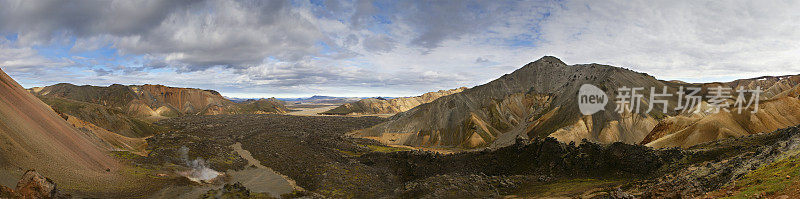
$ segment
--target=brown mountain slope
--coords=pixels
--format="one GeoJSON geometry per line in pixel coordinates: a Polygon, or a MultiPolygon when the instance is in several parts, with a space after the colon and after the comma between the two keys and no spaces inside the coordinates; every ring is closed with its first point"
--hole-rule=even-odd
{"type": "MultiPolygon", "coordinates": [[[[613,91],[620,87],[632,85],[661,88],[666,85],[672,93],[679,84],[657,80],[649,75],[611,66],[595,64],[577,65],[566,65],[557,58],[547,56],[486,84],[474,87],[459,93],[443,97],[405,112],[396,115],[389,121],[355,133],[358,136],[374,138],[389,144],[403,144],[421,146],[454,146],[470,148],[493,145],[500,146],[513,143],[514,138],[518,136],[545,137],[555,133],[561,142],[578,141],[585,138],[593,141],[606,142],[620,141],[634,143],[641,141],[657,123],[655,118],[676,114],[672,110],[675,103],[671,103],[667,113],[661,113],[661,104],[655,105],[656,109],[649,114],[620,114],[610,111],[602,111],[591,116],[583,116],[577,108],[577,95],[579,87],[586,83],[596,85],[607,92],[610,100],[615,98],[613,91]]],[[[614,102],[606,104],[606,110],[614,110],[614,102]]],[[[650,93],[643,93],[647,98],[650,93]]]]}
{"type": "Polygon", "coordinates": [[[29,89],[30,92],[40,96],[51,97],[56,97],[98,104],[119,109],[131,116],[138,118],[145,118],[152,121],[168,117],[183,115],[205,115],[228,114],[275,113],[286,113],[286,108],[280,103],[269,103],[253,107],[240,105],[222,97],[218,92],[211,90],[205,90],[190,88],[169,87],[161,85],[135,85],[127,86],[116,84],[107,87],[91,86],[79,86],[63,83],[50,86],[33,88],[29,89]]]}
{"type": "MultiPolygon", "coordinates": [[[[676,93],[679,87],[705,87],[698,95],[707,96],[709,88],[719,86],[731,88],[745,87],[749,89],[762,88],[762,100],[789,95],[797,90],[799,76],[765,77],[739,80],[725,83],[691,84],[678,81],[660,81],[649,75],[611,66],[595,64],[567,65],[554,57],[544,57],[513,72],[486,84],[474,87],[459,93],[443,97],[394,116],[388,121],[367,129],[354,132],[356,136],[371,138],[390,144],[402,144],[416,146],[431,146],[471,148],[485,146],[503,146],[513,143],[514,137],[554,137],[563,142],[579,142],[583,139],[603,143],[617,142],[640,143],[644,140],[655,140],[693,125],[698,120],[710,117],[703,113],[698,115],[680,114],[674,110],[677,104],[677,97],[670,98],[666,112],[661,112],[662,104],[654,104],[654,110],[646,114],[642,114],[648,106],[649,88],[653,87],[660,91],[662,87],[667,86],[667,93],[676,93]],[[595,85],[605,92],[609,100],[604,110],[589,116],[581,115],[577,105],[578,90],[583,83],[595,85]],[[640,114],[616,113],[616,90],[623,87],[643,87],[640,114]],[[659,125],[660,122],[670,122],[675,125],[659,125]]],[[[758,115],[751,119],[765,122],[743,122],[743,118],[719,115],[713,117],[729,118],[708,123],[717,127],[704,127],[712,134],[733,136],[772,130],[800,123],[791,116],[758,115]],[[734,121],[748,130],[725,134],[722,121],[734,121]]],[[[776,100],[769,106],[797,108],[790,100],[776,100]]],[[[669,145],[683,146],[683,140],[687,140],[689,145],[697,143],[687,138],[669,145]]],[[[698,141],[707,141],[712,139],[694,139],[698,141]]],[[[715,139],[727,136],[716,136],[715,139]]]]}
{"type": "Polygon", "coordinates": [[[56,97],[51,97],[39,96],[40,99],[51,107],[55,111],[64,117],[68,115],[76,119],[91,123],[99,127],[126,137],[140,138],[150,136],[159,132],[161,128],[141,120],[129,116],[119,109],[115,108],[110,108],[102,105],[56,97]]]}
{"type": "MultiPolygon", "coordinates": [[[[800,76],[796,75],[771,77],[772,76],[737,80],[725,83],[712,83],[704,84],[703,87],[723,86],[734,89],[739,88],[753,89],[760,87],[763,92],[760,97],[759,111],[755,114],[751,113],[753,107],[740,113],[734,112],[722,112],[714,114],[707,114],[681,115],[668,117],[660,121],[654,129],[639,143],[654,147],[688,147],[705,142],[726,138],[772,131],[789,126],[800,124],[800,105],[798,101],[798,86],[800,86],[800,76]]],[[[733,100],[727,103],[734,104],[733,100]]]]}
{"type": "Polygon", "coordinates": [[[800,124],[800,100],[795,97],[780,97],[762,101],[759,107],[759,111],[755,113],[751,113],[752,107],[742,113],[734,112],[722,112],[699,117],[686,117],[680,116],[667,118],[659,123],[641,144],[657,148],[672,147],[680,147],[687,148],[702,143],[727,138],[774,131],[778,129],[800,124]]]}
{"type": "Polygon", "coordinates": [[[347,103],[328,111],[321,113],[328,115],[346,115],[369,114],[393,114],[406,111],[422,104],[428,103],[441,97],[460,92],[467,89],[465,86],[460,88],[446,90],[442,90],[434,92],[429,92],[419,96],[411,97],[394,98],[389,100],[373,98],[363,99],[356,102],[347,103]]]}
{"type": "Polygon", "coordinates": [[[0,125],[0,168],[0,172],[6,172],[10,173],[19,172],[19,168],[28,169],[34,169],[51,178],[61,187],[68,190],[88,191],[92,190],[113,191],[120,187],[125,187],[133,182],[129,179],[122,178],[118,172],[125,168],[89,139],[92,135],[85,135],[74,128],[45,104],[37,98],[28,92],[0,69],[0,125]]]}

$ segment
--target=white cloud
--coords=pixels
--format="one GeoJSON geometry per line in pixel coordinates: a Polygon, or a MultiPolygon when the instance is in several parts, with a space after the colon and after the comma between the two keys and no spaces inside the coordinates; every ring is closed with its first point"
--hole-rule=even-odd
{"type": "Polygon", "coordinates": [[[60,81],[94,84],[127,83],[131,84],[156,83],[213,89],[226,93],[261,93],[265,95],[390,95],[394,96],[415,95],[429,91],[485,83],[545,55],[557,56],[569,64],[599,63],[625,67],[648,73],[662,79],[679,79],[692,81],[727,80],[765,75],[800,74],[800,19],[798,3],[781,1],[756,2],[652,1],[358,1],[327,1],[322,4],[314,4],[308,1],[270,1],[206,0],[202,1],[3,1],[0,6],[0,34],[18,34],[17,41],[4,40],[0,47],[0,65],[26,77],[23,81],[56,83],[60,81]],[[32,47],[71,40],[75,42],[68,51],[78,53],[111,47],[123,55],[138,57],[132,62],[105,64],[114,57],[45,57],[32,47]],[[53,71],[75,70],[76,67],[86,71],[51,76],[53,71]],[[44,74],[33,80],[33,73],[44,74]]]}
{"type": "Polygon", "coordinates": [[[0,38],[0,65],[6,73],[28,77],[41,75],[46,73],[49,70],[55,70],[64,67],[70,66],[74,64],[73,62],[67,59],[52,59],[41,56],[36,50],[30,47],[23,47],[16,45],[12,42],[4,38],[0,38]]]}
{"type": "Polygon", "coordinates": [[[648,73],[662,79],[709,80],[744,78],[766,75],[797,74],[800,70],[800,24],[794,23],[800,19],[796,11],[800,9],[800,3],[787,1],[729,2],[709,1],[676,1],[664,2],[642,1],[570,1],[561,9],[555,10],[549,18],[541,24],[542,38],[545,42],[538,48],[537,52],[555,55],[570,63],[602,63],[626,67],[648,73]]]}

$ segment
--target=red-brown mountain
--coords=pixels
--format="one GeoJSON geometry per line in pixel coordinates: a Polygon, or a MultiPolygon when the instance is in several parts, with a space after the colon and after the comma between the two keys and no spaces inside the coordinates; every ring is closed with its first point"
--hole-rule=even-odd
{"type": "Polygon", "coordinates": [[[137,140],[143,143],[143,139],[126,138],[113,133],[107,134],[95,134],[91,132],[81,132],[71,125],[48,106],[22,87],[0,69],[0,117],[0,173],[4,177],[11,175],[21,175],[26,169],[34,169],[42,174],[51,178],[61,189],[73,191],[102,190],[101,192],[115,192],[118,188],[129,186],[137,180],[128,177],[121,172],[128,168],[107,154],[113,144],[127,144],[132,145],[137,140]]]}

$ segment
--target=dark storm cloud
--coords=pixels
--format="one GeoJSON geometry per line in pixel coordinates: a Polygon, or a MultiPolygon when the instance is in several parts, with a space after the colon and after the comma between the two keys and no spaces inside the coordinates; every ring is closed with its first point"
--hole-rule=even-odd
{"type": "Polygon", "coordinates": [[[282,60],[295,61],[307,56],[313,56],[318,50],[315,45],[323,36],[315,25],[299,14],[291,11],[288,3],[276,1],[249,1],[245,2],[227,1],[211,1],[201,4],[202,10],[212,10],[212,13],[200,13],[196,10],[186,10],[174,13],[157,27],[140,35],[121,38],[116,45],[126,53],[143,54],[149,53],[163,58],[165,62],[186,64],[189,70],[200,70],[219,65],[236,68],[246,67],[260,63],[266,58],[271,56],[282,60]]]}
{"type": "Polygon", "coordinates": [[[186,0],[164,1],[113,1],[91,0],[61,1],[54,0],[32,1],[20,1],[9,0],[1,2],[0,11],[0,31],[7,33],[19,33],[20,42],[41,42],[49,39],[54,35],[61,33],[68,33],[80,37],[88,37],[102,34],[125,35],[139,34],[153,28],[158,25],[173,11],[178,8],[184,8],[196,2],[186,0]]]}
{"type": "Polygon", "coordinates": [[[105,76],[110,74],[114,72],[113,71],[104,69],[102,68],[98,68],[93,70],[97,75],[98,76],[105,76]]]}
{"type": "Polygon", "coordinates": [[[365,24],[371,22],[372,18],[379,10],[374,6],[374,1],[370,0],[356,0],[354,4],[354,12],[350,18],[350,23],[352,27],[357,28],[362,28],[365,24]]]}
{"type": "Polygon", "coordinates": [[[440,46],[445,40],[456,40],[466,34],[484,31],[493,24],[498,22],[503,11],[521,2],[501,1],[482,1],[448,0],[431,1],[419,0],[406,1],[364,0],[355,1],[354,10],[350,20],[352,28],[360,28],[368,26],[372,23],[383,23],[378,18],[402,24],[408,25],[416,34],[410,44],[430,50],[440,46]]]}
{"type": "Polygon", "coordinates": [[[363,44],[364,49],[368,51],[375,52],[389,52],[393,50],[396,46],[396,41],[389,37],[385,35],[380,35],[378,36],[371,36],[364,39],[363,44]]]}
{"type": "Polygon", "coordinates": [[[3,1],[0,7],[0,32],[7,34],[18,34],[18,42],[24,44],[45,44],[64,36],[77,38],[79,42],[105,36],[123,54],[149,55],[169,65],[175,64],[189,70],[201,70],[214,66],[243,67],[260,63],[265,58],[271,56],[287,60],[295,60],[312,55],[317,51],[315,44],[322,36],[318,29],[305,18],[292,10],[289,2],[277,0],[263,1],[227,1],[219,0],[197,1],[3,1]]]}
{"type": "Polygon", "coordinates": [[[416,28],[419,35],[410,42],[413,44],[430,49],[439,47],[442,42],[449,39],[456,39],[465,34],[483,31],[490,25],[495,22],[495,8],[490,5],[491,1],[459,1],[455,0],[447,1],[423,1],[406,2],[402,7],[408,7],[411,13],[403,15],[404,20],[406,20],[416,28]]]}

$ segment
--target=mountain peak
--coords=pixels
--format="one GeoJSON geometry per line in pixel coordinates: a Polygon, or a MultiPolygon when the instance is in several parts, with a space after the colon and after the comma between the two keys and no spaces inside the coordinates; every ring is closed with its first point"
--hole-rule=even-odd
{"type": "Polygon", "coordinates": [[[557,63],[561,64],[566,65],[565,63],[558,58],[557,57],[546,55],[548,56],[543,56],[543,57],[535,61],[534,62],[534,63],[539,62],[546,62],[557,63]]]}

